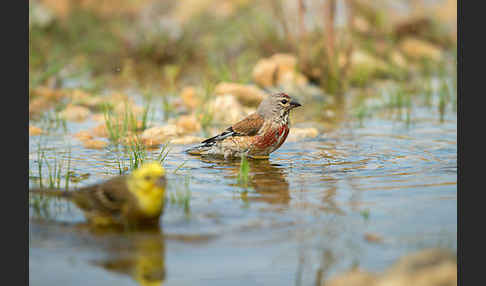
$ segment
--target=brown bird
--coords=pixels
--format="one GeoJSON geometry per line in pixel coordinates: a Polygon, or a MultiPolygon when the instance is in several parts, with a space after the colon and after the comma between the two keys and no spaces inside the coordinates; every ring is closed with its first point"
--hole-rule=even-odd
{"type": "Polygon", "coordinates": [[[148,226],[157,225],[164,208],[164,200],[166,184],[165,170],[158,162],[151,162],[144,164],[128,175],[118,176],[99,184],[89,186],[73,191],[68,191],[56,189],[36,189],[30,190],[30,193],[61,197],[70,200],[83,211],[89,223],[95,226],[148,226]]]}
{"type": "Polygon", "coordinates": [[[256,112],[248,116],[242,120],[228,128],[220,134],[205,140],[193,147],[186,150],[187,153],[197,155],[222,155],[226,159],[232,157],[240,157],[243,155],[250,157],[264,157],[275,151],[283,144],[287,137],[289,132],[289,114],[292,109],[302,105],[284,93],[278,93],[267,96],[260,104],[256,112]]]}

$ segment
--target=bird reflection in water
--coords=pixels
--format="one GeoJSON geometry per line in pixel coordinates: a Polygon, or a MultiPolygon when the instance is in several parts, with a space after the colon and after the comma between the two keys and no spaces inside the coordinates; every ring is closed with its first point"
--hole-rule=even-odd
{"type": "MultiPolygon", "coordinates": [[[[243,200],[253,202],[264,202],[272,204],[281,204],[288,205],[291,198],[289,192],[289,184],[287,180],[287,175],[285,169],[279,165],[271,162],[267,159],[263,159],[257,160],[249,159],[248,186],[248,193],[242,197],[243,200]],[[251,194],[253,192],[259,195],[256,196],[251,194]]],[[[224,169],[225,177],[231,178],[237,180],[240,169],[240,160],[234,160],[230,161],[226,160],[216,160],[213,158],[206,158],[202,157],[201,160],[208,163],[229,167],[224,169]]]]}
{"type": "Polygon", "coordinates": [[[106,258],[99,260],[93,261],[93,264],[110,271],[131,276],[139,285],[146,286],[158,286],[162,285],[166,275],[165,264],[165,244],[164,237],[160,229],[155,229],[151,230],[145,230],[141,232],[127,233],[126,238],[110,242],[109,246],[106,250],[106,258]]]}

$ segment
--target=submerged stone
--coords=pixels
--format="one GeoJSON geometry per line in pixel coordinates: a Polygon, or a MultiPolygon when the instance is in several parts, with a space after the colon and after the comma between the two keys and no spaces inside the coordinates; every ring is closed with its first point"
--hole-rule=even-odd
{"type": "Polygon", "coordinates": [[[80,132],[73,134],[73,138],[74,137],[82,141],[88,140],[93,138],[92,134],[88,131],[80,131],[80,132]]]}
{"type": "Polygon", "coordinates": [[[403,39],[399,44],[399,49],[409,58],[415,60],[428,59],[436,61],[440,60],[442,56],[442,52],[440,48],[432,44],[422,40],[410,37],[403,39]]]}
{"type": "Polygon", "coordinates": [[[179,135],[178,128],[175,124],[169,124],[164,126],[158,126],[147,129],[140,135],[141,142],[147,146],[153,146],[162,144],[167,143],[170,139],[179,135]]]}
{"type": "Polygon", "coordinates": [[[103,124],[100,124],[90,130],[91,134],[92,134],[97,137],[108,137],[108,132],[105,123],[101,123],[103,124]]]}
{"type": "Polygon", "coordinates": [[[286,141],[289,142],[294,142],[299,141],[306,138],[313,138],[317,136],[318,136],[319,132],[316,128],[310,127],[312,128],[299,128],[291,127],[289,133],[288,137],[286,141]]]}
{"type": "Polygon", "coordinates": [[[31,118],[39,115],[49,108],[54,105],[53,101],[52,101],[45,97],[38,97],[29,101],[29,118],[31,118]]]}
{"type": "Polygon", "coordinates": [[[40,128],[33,125],[29,125],[29,136],[34,136],[39,135],[43,133],[43,130],[40,128]]]}
{"type": "Polygon", "coordinates": [[[87,139],[83,141],[83,145],[85,148],[92,149],[101,149],[105,148],[108,144],[107,142],[99,140],[93,139],[87,139]]]}
{"type": "Polygon", "coordinates": [[[44,97],[48,99],[57,100],[58,100],[65,96],[66,94],[63,90],[57,89],[53,89],[48,87],[42,86],[40,86],[32,90],[32,95],[40,97],[44,97]]]}
{"type": "Polygon", "coordinates": [[[69,104],[64,110],[60,112],[60,116],[66,120],[71,121],[75,121],[80,122],[86,120],[91,114],[90,110],[88,108],[80,106],[69,104]]]}

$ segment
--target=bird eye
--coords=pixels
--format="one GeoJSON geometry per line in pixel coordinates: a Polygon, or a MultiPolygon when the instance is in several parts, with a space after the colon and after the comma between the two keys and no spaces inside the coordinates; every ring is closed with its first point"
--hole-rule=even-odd
{"type": "Polygon", "coordinates": [[[288,101],[286,99],[282,99],[284,100],[281,100],[282,105],[283,104],[287,104],[288,101]]]}
{"type": "Polygon", "coordinates": [[[151,176],[148,175],[143,178],[148,181],[151,180],[151,176]]]}

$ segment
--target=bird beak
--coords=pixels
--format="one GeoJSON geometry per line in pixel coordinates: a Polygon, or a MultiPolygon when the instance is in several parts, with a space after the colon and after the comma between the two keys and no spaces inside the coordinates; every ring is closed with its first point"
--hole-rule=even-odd
{"type": "Polygon", "coordinates": [[[291,108],[295,108],[301,106],[301,104],[294,99],[293,98],[290,102],[290,104],[291,108]]]}
{"type": "Polygon", "coordinates": [[[159,187],[165,187],[166,185],[166,177],[164,176],[160,178],[156,181],[156,185],[159,187]]]}

